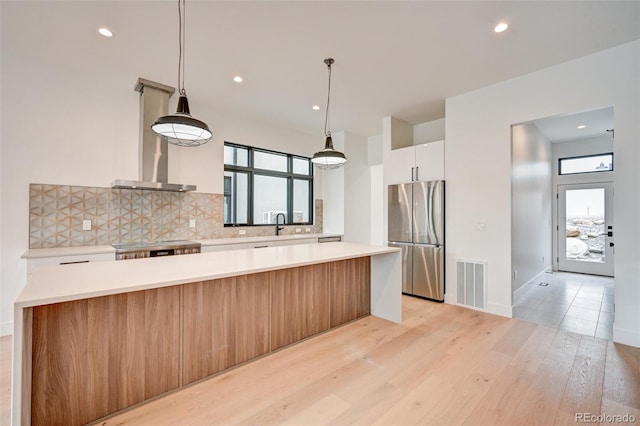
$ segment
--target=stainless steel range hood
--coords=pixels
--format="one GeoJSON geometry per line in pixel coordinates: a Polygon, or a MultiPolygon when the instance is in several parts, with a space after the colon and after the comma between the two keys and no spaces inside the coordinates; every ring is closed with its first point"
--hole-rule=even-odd
{"type": "Polygon", "coordinates": [[[168,183],[168,142],[153,132],[150,127],[158,117],[167,115],[169,99],[176,90],[172,87],[145,79],[139,78],[134,89],[140,93],[140,132],[139,167],[140,173],[138,181],[117,179],[113,181],[111,187],[116,188],[182,192],[196,190],[196,185],[191,185],[168,183]]]}

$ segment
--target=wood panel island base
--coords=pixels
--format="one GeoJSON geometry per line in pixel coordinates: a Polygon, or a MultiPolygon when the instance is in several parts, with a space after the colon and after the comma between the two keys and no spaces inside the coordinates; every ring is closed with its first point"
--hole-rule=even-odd
{"type": "Polygon", "coordinates": [[[47,267],[35,272],[15,304],[12,424],[86,424],[261,356],[358,318],[371,314],[396,322],[401,322],[401,262],[399,249],[339,243],[278,247],[139,260],[47,267]]]}

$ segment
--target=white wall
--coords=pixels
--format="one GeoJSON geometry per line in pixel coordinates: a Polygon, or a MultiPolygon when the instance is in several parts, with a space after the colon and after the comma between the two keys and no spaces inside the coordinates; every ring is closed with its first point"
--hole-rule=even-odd
{"type": "Polygon", "coordinates": [[[368,162],[369,152],[369,146],[367,138],[347,132],[332,133],[334,148],[344,153],[348,161],[342,168],[324,171],[324,214],[323,221],[325,233],[332,233],[343,234],[343,240],[348,242],[368,244],[371,239],[371,216],[368,208],[371,203],[371,176],[368,162]]]}
{"type": "Polygon", "coordinates": [[[371,226],[370,239],[370,244],[375,245],[386,246],[387,242],[385,239],[383,229],[383,217],[387,207],[383,203],[384,195],[383,197],[385,187],[383,183],[383,164],[378,164],[370,167],[371,192],[370,213],[371,226]]]}
{"type": "Polygon", "coordinates": [[[370,243],[373,245],[379,245],[383,246],[387,244],[383,231],[383,217],[386,211],[387,207],[384,203],[384,195],[385,189],[383,177],[383,168],[382,135],[368,137],[368,163],[370,167],[370,173],[371,187],[370,192],[371,196],[370,209],[370,218],[371,222],[370,243]]]}
{"type": "Polygon", "coordinates": [[[413,127],[413,144],[415,145],[442,140],[445,139],[445,118],[440,119],[418,124],[413,127]]]}
{"type": "MultiPolygon", "coordinates": [[[[66,69],[64,65],[29,56],[29,52],[14,52],[3,47],[1,63],[2,121],[0,153],[2,190],[0,196],[0,244],[1,260],[0,291],[1,299],[0,334],[10,334],[12,329],[13,303],[25,283],[26,264],[20,257],[28,248],[29,234],[29,183],[43,183],[108,187],[113,179],[138,179],[139,95],[133,88],[138,76],[134,74],[123,80],[122,74],[88,63],[84,70],[66,69]]],[[[199,192],[223,193],[223,141],[229,141],[309,156],[325,144],[322,138],[207,109],[193,97],[190,107],[194,115],[208,123],[213,129],[214,139],[205,145],[197,148],[169,147],[169,181],[196,184],[199,192]]],[[[322,196],[322,173],[316,173],[315,199],[322,196]]],[[[174,110],[176,99],[172,99],[170,110],[174,110]]]]}
{"type": "Polygon", "coordinates": [[[447,301],[455,304],[455,258],[484,260],[488,262],[488,311],[507,316],[511,316],[511,241],[510,126],[544,117],[588,110],[610,105],[614,107],[616,136],[614,147],[616,162],[615,208],[617,232],[614,341],[640,347],[640,243],[640,195],[637,189],[640,185],[639,150],[640,124],[640,41],[636,41],[485,88],[447,99],[446,104],[446,135],[445,154],[447,189],[447,301]],[[475,223],[486,220],[487,232],[475,232],[475,223]]]}
{"type": "Polygon", "coordinates": [[[609,135],[605,135],[595,137],[566,142],[552,143],[553,161],[553,169],[554,183],[561,183],[566,184],[575,183],[602,182],[603,177],[607,180],[612,180],[613,173],[615,173],[616,159],[614,154],[614,172],[606,172],[566,175],[558,176],[558,159],[568,157],[589,155],[614,152],[614,139],[609,135]]]}
{"type": "MultiPolygon", "coordinates": [[[[613,138],[609,135],[601,136],[573,141],[556,143],[552,144],[553,159],[552,163],[553,167],[553,212],[557,212],[557,201],[558,185],[567,184],[575,184],[601,182],[614,182],[615,178],[615,167],[616,159],[614,154],[614,171],[606,172],[578,174],[558,176],[558,158],[614,152],[614,147],[613,138]]],[[[558,233],[557,229],[558,221],[557,213],[554,213],[552,231],[553,235],[552,254],[552,265],[554,270],[558,270],[558,233]]]]}
{"type": "MultiPolygon", "coordinates": [[[[190,107],[195,117],[207,122],[213,129],[214,139],[205,145],[192,149],[187,149],[170,145],[169,181],[196,183],[198,187],[198,192],[215,193],[223,193],[223,180],[216,177],[223,175],[223,145],[225,141],[310,157],[324,147],[324,138],[322,134],[316,135],[310,135],[238,116],[231,115],[222,111],[207,109],[206,105],[200,105],[190,101],[190,107]]],[[[322,193],[322,172],[315,167],[314,171],[315,181],[314,194],[315,198],[323,198],[318,196],[322,193]]],[[[173,104],[170,109],[174,109],[173,104]]]]}
{"type": "Polygon", "coordinates": [[[368,138],[345,132],[345,154],[348,160],[344,168],[344,241],[356,243],[369,244],[371,237],[371,214],[369,208],[371,201],[371,181],[370,168],[368,162],[368,138]]]}
{"type": "Polygon", "coordinates": [[[378,165],[383,163],[382,142],[382,135],[369,136],[368,140],[368,165],[378,165]]]}
{"type": "Polygon", "coordinates": [[[520,124],[512,127],[512,173],[511,177],[512,187],[512,233],[511,237],[512,249],[512,290],[515,291],[520,288],[527,282],[551,267],[552,250],[551,245],[552,225],[552,145],[537,128],[534,124],[520,124]]]}
{"type": "MultiPolygon", "coordinates": [[[[413,145],[413,126],[409,123],[394,117],[387,117],[383,120],[388,121],[390,135],[385,135],[383,128],[383,139],[389,136],[391,143],[390,149],[397,149],[407,147],[413,145]]],[[[385,151],[383,146],[383,156],[385,151]]]]}
{"type": "MultiPolygon", "coordinates": [[[[347,155],[347,162],[345,166],[337,169],[331,169],[323,171],[324,198],[323,199],[323,229],[325,233],[344,234],[345,202],[345,168],[349,165],[350,159],[347,155]]],[[[345,141],[345,132],[332,133],[332,139],[334,148],[339,151],[344,153],[345,141]]]]}

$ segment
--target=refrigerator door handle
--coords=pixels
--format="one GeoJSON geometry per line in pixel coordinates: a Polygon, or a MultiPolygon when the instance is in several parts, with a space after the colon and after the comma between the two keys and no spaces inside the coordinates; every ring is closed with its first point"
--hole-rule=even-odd
{"type": "Polygon", "coordinates": [[[416,166],[415,180],[418,181],[419,181],[419,166],[416,166]]]}
{"type": "Polygon", "coordinates": [[[414,180],[414,167],[411,167],[411,182],[415,181],[414,180]]]}

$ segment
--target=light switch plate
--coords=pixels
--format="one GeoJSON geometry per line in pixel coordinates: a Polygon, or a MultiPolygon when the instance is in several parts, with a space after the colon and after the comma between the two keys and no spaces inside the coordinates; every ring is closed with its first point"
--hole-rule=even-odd
{"type": "Polygon", "coordinates": [[[239,235],[246,235],[246,230],[240,229],[239,231],[239,235]]]}
{"type": "Polygon", "coordinates": [[[189,222],[189,227],[191,228],[195,228],[196,226],[196,219],[190,219],[189,222]]]}
{"type": "Polygon", "coordinates": [[[305,232],[309,233],[310,231],[311,233],[311,228],[305,228],[305,232]]]}
{"type": "Polygon", "coordinates": [[[92,229],[92,225],[91,220],[83,220],[82,223],[82,229],[86,231],[92,229]]]}
{"type": "Polygon", "coordinates": [[[476,225],[476,231],[487,231],[487,226],[485,222],[477,222],[476,225]]]}
{"type": "Polygon", "coordinates": [[[297,233],[301,233],[301,228],[296,228],[295,231],[297,233]]]}

